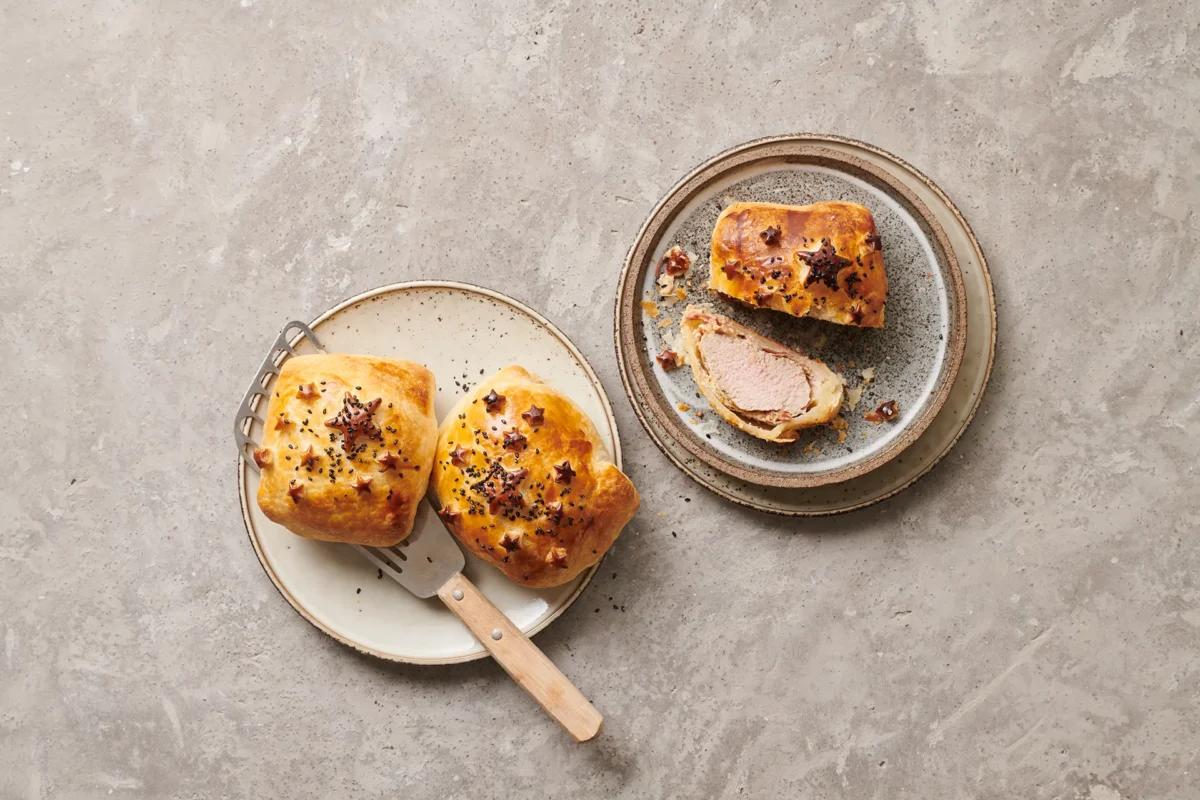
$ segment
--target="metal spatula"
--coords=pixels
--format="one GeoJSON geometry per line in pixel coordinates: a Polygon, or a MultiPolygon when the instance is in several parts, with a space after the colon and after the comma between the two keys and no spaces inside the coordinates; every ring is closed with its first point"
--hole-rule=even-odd
{"type": "MultiPolygon", "coordinates": [[[[450,533],[440,524],[428,524],[418,527],[405,541],[391,548],[354,547],[373,564],[417,597],[426,598],[437,596],[466,626],[516,682],[523,688],[578,741],[585,741],[597,735],[602,723],[602,716],[558,668],[498,609],[463,575],[464,555],[450,533]]],[[[256,463],[245,454],[258,446],[252,437],[253,423],[264,421],[256,414],[259,398],[269,397],[269,385],[288,356],[294,354],[293,341],[302,334],[320,349],[319,341],[308,325],[294,320],[285,326],[243,400],[235,422],[235,438],[244,463],[257,471],[256,463]]]]}

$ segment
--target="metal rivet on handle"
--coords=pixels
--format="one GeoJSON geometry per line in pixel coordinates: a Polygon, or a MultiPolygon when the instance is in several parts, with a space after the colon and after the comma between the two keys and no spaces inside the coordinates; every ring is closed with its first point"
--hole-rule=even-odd
{"type": "Polygon", "coordinates": [[[461,589],[455,589],[452,593],[453,598],[457,601],[461,601],[465,595],[461,589]]]}
{"type": "Polygon", "coordinates": [[[503,634],[501,630],[497,628],[498,629],[494,629],[491,633],[491,637],[495,640],[499,640],[502,638],[503,634]]]}

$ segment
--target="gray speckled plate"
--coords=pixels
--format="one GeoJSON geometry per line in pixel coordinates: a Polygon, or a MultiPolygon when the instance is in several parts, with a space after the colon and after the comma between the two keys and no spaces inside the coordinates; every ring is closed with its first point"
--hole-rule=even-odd
{"type": "Polygon", "coordinates": [[[940,411],[958,374],[967,336],[966,300],[958,260],[938,219],[919,196],[896,175],[849,149],[837,150],[815,135],[761,140],[729,150],[697,168],[672,189],[654,210],[629,253],[617,300],[617,345],[622,374],[636,411],[655,439],[737,480],[765,486],[796,488],[828,485],[860,477],[889,462],[920,437],[940,411]],[[870,208],[882,237],[889,287],[885,328],[868,330],[748,308],[712,296],[707,290],[711,231],[721,210],[736,200],[804,204],[821,200],[849,200],[870,208]],[[654,362],[654,355],[677,341],[679,316],[687,303],[704,303],[762,333],[821,359],[845,377],[848,388],[844,428],[821,427],[805,431],[797,444],[785,445],[763,442],[722,422],[699,394],[688,368],[666,373],[654,362]],[[679,282],[687,296],[673,301],[657,296],[654,265],[675,244],[692,254],[692,270],[679,282]],[[902,413],[895,424],[873,424],[863,414],[886,400],[897,400],[902,413]],[[658,316],[652,316],[643,304],[654,300],[658,316]]]}
{"type": "MultiPolygon", "coordinates": [[[[774,487],[743,480],[710,466],[674,439],[657,417],[646,413],[634,402],[634,408],[653,440],[678,467],[704,487],[730,501],[751,508],[788,516],[817,516],[841,513],[877,503],[905,489],[934,467],[948,453],[973,418],[989,381],[996,345],[996,307],[990,276],[984,255],[968,223],[947,196],[933,181],[904,160],[877,148],[847,138],[817,134],[797,134],[774,140],[815,144],[832,151],[865,162],[903,184],[935,218],[944,231],[962,276],[968,323],[962,362],[943,408],[920,437],[903,454],[866,473],[839,483],[807,488],[774,487]]],[[[621,356],[622,378],[632,397],[629,366],[621,356]]],[[[617,346],[619,357],[624,349],[618,327],[617,346]]],[[[623,312],[618,295],[617,320],[623,312]]]]}

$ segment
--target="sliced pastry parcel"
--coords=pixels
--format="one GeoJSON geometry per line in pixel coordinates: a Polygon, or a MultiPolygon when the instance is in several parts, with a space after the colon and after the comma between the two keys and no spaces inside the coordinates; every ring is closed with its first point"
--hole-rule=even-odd
{"type": "Polygon", "coordinates": [[[842,378],[821,362],[753,331],[743,325],[703,307],[692,305],[685,310],[682,320],[682,338],[685,356],[699,390],[724,421],[757,438],[778,443],[794,443],[802,429],[831,422],[837,416],[842,402],[844,386],[842,378]]]}

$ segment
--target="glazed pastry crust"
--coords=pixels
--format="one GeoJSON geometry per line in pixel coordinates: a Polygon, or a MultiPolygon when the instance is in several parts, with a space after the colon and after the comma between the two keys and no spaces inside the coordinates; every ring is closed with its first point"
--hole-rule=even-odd
{"type": "Polygon", "coordinates": [[[330,354],[291,357],[284,363],[268,405],[262,447],[255,455],[257,461],[265,453],[257,497],[259,506],[268,517],[302,537],[375,546],[392,546],[410,535],[419,502],[426,492],[438,430],[434,412],[435,378],[428,369],[417,363],[356,355],[330,354]],[[345,428],[328,425],[348,409],[367,421],[352,438],[352,454],[345,451],[345,428]],[[377,398],[381,402],[368,414],[361,413],[377,398]],[[373,426],[379,437],[370,435],[373,426]]]}
{"type": "Polygon", "coordinates": [[[640,499],[632,483],[612,462],[593,424],[571,400],[519,366],[508,366],[465,395],[441,424],[431,484],[443,521],[465,547],[521,585],[546,588],[566,583],[599,561],[635,513],[640,499]],[[572,476],[560,468],[567,463],[572,476]]]}
{"type": "Polygon", "coordinates": [[[804,355],[780,343],[760,335],[733,320],[698,306],[689,306],[682,315],[681,328],[685,358],[697,386],[710,405],[725,422],[757,438],[778,443],[791,443],[797,440],[801,429],[829,423],[838,415],[844,395],[844,380],[820,361],[804,355]],[[793,418],[770,423],[750,417],[736,409],[705,367],[700,348],[702,336],[713,334],[737,336],[751,340],[761,349],[787,356],[801,365],[808,378],[811,395],[810,403],[804,413],[793,418]]]}
{"type": "Polygon", "coordinates": [[[859,204],[844,202],[821,202],[806,206],[791,206],[762,203],[736,203],[722,211],[712,235],[709,290],[755,307],[774,309],[799,317],[808,316],[841,324],[873,328],[884,327],[887,281],[880,241],[871,212],[859,204]]]}

